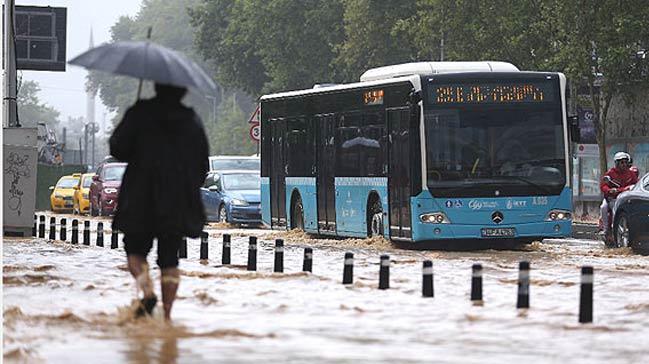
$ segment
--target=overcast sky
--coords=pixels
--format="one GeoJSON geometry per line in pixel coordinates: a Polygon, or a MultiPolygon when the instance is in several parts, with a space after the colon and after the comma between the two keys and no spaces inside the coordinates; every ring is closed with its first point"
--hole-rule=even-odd
{"type": "MultiPolygon", "coordinates": [[[[110,40],[110,28],[122,15],[135,16],[140,8],[141,0],[16,0],[16,5],[50,6],[67,8],[67,47],[66,56],[68,61],[88,49],[90,29],[92,27],[95,46],[110,40]]],[[[84,90],[85,78],[88,72],[81,67],[66,65],[66,72],[25,71],[21,71],[25,80],[34,80],[40,84],[41,90],[39,96],[42,101],[60,111],[62,121],[67,120],[68,116],[75,117],[86,115],[86,95],[84,90]]],[[[96,98],[96,121],[102,124],[106,112],[106,120],[111,120],[99,97],[96,98]]]]}

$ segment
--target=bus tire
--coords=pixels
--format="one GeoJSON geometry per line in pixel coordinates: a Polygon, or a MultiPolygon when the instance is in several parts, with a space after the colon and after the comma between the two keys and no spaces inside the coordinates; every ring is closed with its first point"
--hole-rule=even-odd
{"type": "Polygon", "coordinates": [[[304,230],[304,213],[303,204],[300,195],[296,193],[292,198],[291,217],[291,227],[290,225],[291,230],[295,229],[304,230]]]}
{"type": "Polygon", "coordinates": [[[369,237],[384,236],[384,227],[382,206],[380,200],[377,195],[372,195],[368,204],[367,221],[367,232],[369,237]]]}

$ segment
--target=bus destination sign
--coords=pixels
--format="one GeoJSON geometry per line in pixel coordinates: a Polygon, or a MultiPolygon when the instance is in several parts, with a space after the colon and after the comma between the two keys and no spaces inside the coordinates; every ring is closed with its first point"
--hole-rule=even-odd
{"type": "Polygon", "coordinates": [[[363,92],[363,101],[365,105],[379,105],[383,104],[384,96],[384,90],[380,89],[378,90],[372,90],[363,92]]]}
{"type": "Polygon", "coordinates": [[[491,104],[514,103],[535,103],[552,101],[554,96],[553,93],[552,84],[548,82],[542,83],[502,83],[498,84],[492,83],[431,85],[431,101],[435,104],[491,104]]]}

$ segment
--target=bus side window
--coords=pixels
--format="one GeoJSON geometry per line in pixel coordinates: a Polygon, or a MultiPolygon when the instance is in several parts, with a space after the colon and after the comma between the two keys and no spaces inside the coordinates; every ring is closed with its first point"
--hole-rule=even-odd
{"type": "Polygon", "coordinates": [[[356,111],[351,113],[346,113],[340,116],[337,121],[335,138],[336,148],[336,176],[344,176],[355,177],[361,175],[361,161],[360,157],[364,141],[360,134],[360,125],[361,115],[356,111]]]}
{"type": "Polygon", "coordinates": [[[384,172],[385,155],[384,151],[386,147],[385,143],[386,139],[386,129],[384,123],[383,112],[377,112],[375,113],[367,113],[363,115],[363,125],[361,129],[361,138],[363,138],[363,142],[361,156],[361,174],[368,176],[382,176],[384,172]]]}

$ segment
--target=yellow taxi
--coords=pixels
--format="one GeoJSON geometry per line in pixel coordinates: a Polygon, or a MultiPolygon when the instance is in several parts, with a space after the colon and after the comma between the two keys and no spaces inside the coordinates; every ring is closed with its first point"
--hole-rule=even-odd
{"type": "Polygon", "coordinates": [[[84,214],[88,213],[90,205],[89,192],[90,186],[92,182],[92,178],[96,173],[86,173],[81,175],[78,184],[74,187],[73,202],[73,213],[78,214],[84,214]]]}
{"type": "Polygon", "coordinates": [[[77,186],[81,177],[80,173],[69,175],[60,178],[55,186],[50,186],[49,188],[52,192],[50,197],[51,205],[51,210],[55,212],[71,212],[73,209],[73,197],[75,190],[75,186],[77,186]]]}

